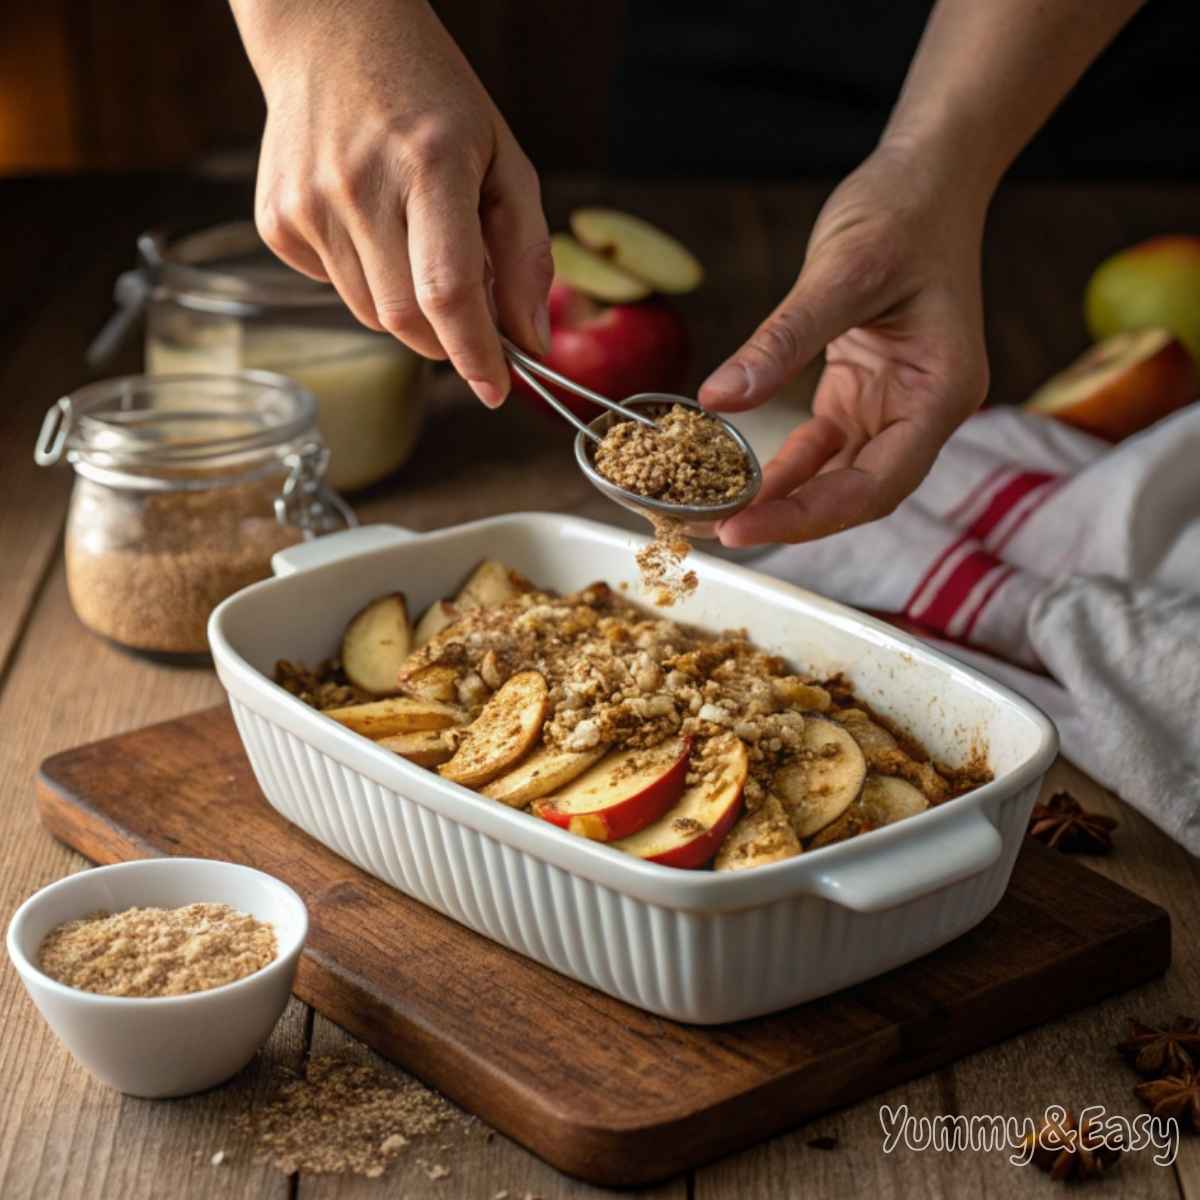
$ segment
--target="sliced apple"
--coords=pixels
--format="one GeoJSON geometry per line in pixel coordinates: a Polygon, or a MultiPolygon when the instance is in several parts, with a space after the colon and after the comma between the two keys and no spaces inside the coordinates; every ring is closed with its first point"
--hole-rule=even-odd
{"type": "Polygon", "coordinates": [[[802,846],[778,797],[768,793],[759,808],[753,813],[743,813],[722,843],[715,859],[714,869],[718,871],[737,870],[766,865],[793,857],[802,852],[802,846]]]}
{"type": "Polygon", "coordinates": [[[920,790],[901,778],[875,774],[866,776],[860,797],[834,822],[817,833],[809,845],[814,849],[854,837],[924,811],[929,807],[929,802],[920,790]]]}
{"type": "Polygon", "coordinates": [[[878,828],[881,823],[876,816],[868,812],[860,805],[854,804],[836,820],[818,832],[808,843],[808,849],[818,849],[824,846],[843,841],[878,828]]]}
{"type": "Polygon", "coordinates": [[[866,775],[866,763],[862,750],[846,728],[830,720],[811,716],[806,719],[804,729],[804,757],[782,767],[775,774],[773,784],[798,838],[810,837],[840,817],[859,795],[866,775]]]}
{"type": "Polygon", "coordinates": [[[900,748],[895,737],[887,730],[872,720],[860,709],[853,709],[839,715],[838,719],[850,733],[863,751],[869,766],[876,767],[878,757],[898,752],[900,748]]]}
{"type": "Polygon", "coordinates": [[[645,281],[630,274],[604,257],[586,248],[569,235],[556,233],[551,239],[551,249],[556,279],[594,299],[614,304],[624,304],[641,300],[649,296],[652,289],[645,281]]]}
{"type": "Polygon", "coordinates": [[[477,566],[452,602],[452,606],[459,610],[475,608],[489,608],[501,605],[532,589],[532,585],[517,572],[495,560],[485,560],[477,566]]]}
{"type": "Polygon", "coordinates": [[[375,740],[391,735],[428,730],[443,729],[462,724],[465,717],[461,709],[442,703],[406,697],[393,697],[372,702],[325,710],[324,714],[350,729],[375,740]]]}
{"type": "Polygon", "coordinates": [[[413,638],[413,648],[417,649],[425,645],[457,619],[460,614],[454,604],[446,600],[439,600],[428,607],[417,623],[413,638]]]}
{"type": "Polygon", "coordinates": [[[906,780],[892,776],[869,774],[865,780],[860,801],[863,808],[878,819],[880,824],[888,824],[924,811],[929,807],[929,802],[922,792],[906,780]]]}
{"type": "Polygon", "coordinates": [[[467,731],[453,757],[439,768],[443,777],[467,787],[478,788],[508,771],[524,758],[539,740],[549,705],[548,690],[544,677],[536,671],[524,671],[513,676],[489,699],[467,731]]]}
{"type": "Polygon", "coordinates": [[[1195,367],[1186,346],[1167,329],[1145,329],[1134,332],[1120,333],[1090,348],[1072,365],[1042,385],[1027,402],[1025,408],[1048,415],[1114,442],[1142,429],[1195,399],[1198,385],[1195,367]]]}
{"type": "Polygon", "coordinates": [[[653,748],[621,750],[608,755],[564,788],[534,804],[533,812],[544,819],[594,840],[607,841],[628,837],[656,820],[679,800],[685,786],[692,743],[690,738],[672,739],[653,748]]]}
{"type": "Polygon", "coordinates": [[[417,669],[404,677],[404,686],[414,696],[421,699],[449,703],[454,702],[458,697],[459,671],[453,667],[435,663],[417,669]]]}
{"type": "Polygon", "coordinates": [[[401,592],[377,597],[350,620],[343,634],[340,653],[343,668],[350,682],[362,689],[376,695],[389,695],[398,691],[397,677],[401,665],[410,652],[412,639],[405,598],[401,592]]]}
{"type": "Polygon", "coordinates": [[[569,751],[550,746],[542,746],[531,754],[513,770],[497,778],[482,789],[482,794],[513,807],[522,807],[565,786],[591,767],[607,753],[607,745],[586,751],[569,751]]]}
{"type": "Polygon", "coordinates": [[[702,867],[713,858],[741,811],[743,791],[749,768],[748,752],[741,740],[731,735],[726,735],[709,743],[705,758],[708,769],[700,782],[685,788],[678,802],[657,820],[632,836],[613,843],[615,847],[637,857],[663,865],[689,869],[702,867]]]}
{"type": "Polygon", "coordinates": [[[694,255],[678,241],[642,218],[608,208],[586,208],[572,212],[570,220],[572,231],[583,246],[603,256],[610,264],[647,284],[656,291],[669,294],[687,293],[698,287],[703,278],[703,268],[694,255]]]}
{"type": "Polygon", "coordinates": [[[423,767],[433,768],[447,761],[453,755],[453,749],[444,736],[444,731],[428,730],[393,735],[379,739],[377,744],[423,767]]]}

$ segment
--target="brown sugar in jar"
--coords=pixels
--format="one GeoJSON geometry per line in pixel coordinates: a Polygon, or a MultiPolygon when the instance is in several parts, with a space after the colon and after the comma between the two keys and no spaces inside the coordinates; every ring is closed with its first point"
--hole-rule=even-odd
{"type": "Polygon", "coordinates": [[[309,536],[355,523],[352,512],[322,483],[327,454],[315,429],[315,403],[311,395],[286,378],[261,371],[219,376],[131,377],[89,385],[51,409],[38,444],[37,461],[49,466],[65,454],[77,472],[65,533],[66,581],[76,614],[89,629],[132,650],[168,657],[197,658],[207,655],[206,625],[212,610],[229,595],[271,574],[271,555],[309,536]]]}

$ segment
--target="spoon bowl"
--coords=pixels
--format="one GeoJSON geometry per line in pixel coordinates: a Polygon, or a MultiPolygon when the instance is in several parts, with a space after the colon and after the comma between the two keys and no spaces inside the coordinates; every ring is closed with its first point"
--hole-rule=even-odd
{"type": "Polygon", "coordinates": [[[739,430],[722,416],[706,411],[695,400],[667,393],[641,393],[623,401],[623,407],[652,415],[656,409],[680,405],[702,413],[719,423],[745,456],[748,473],[746,485],[738,496],[715,505],[683,505],[640,495],[614,484],[597,470],[594,461],[595,448],[610,428],[626,418],[613,411],[606,411],[588,424],[587,432],[576,433],[575,454],[580,469],[592,484],[609,499],[654,523],[656,517],[678,521],[689,536],[701,539],[714,539],[719,522],[735,514],[753,501],[763,483],[761,467],[749,443],[739,430]]]}

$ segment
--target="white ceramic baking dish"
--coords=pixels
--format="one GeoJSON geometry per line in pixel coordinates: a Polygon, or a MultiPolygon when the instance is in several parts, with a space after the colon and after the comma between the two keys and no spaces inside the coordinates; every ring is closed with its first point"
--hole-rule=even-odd
{"type": "Polygon", "coordinates": [[[347,619],[383,591],[404,590],[414,611],[453,591],[482,557],[499,558],[545,587],[567,592],[597,580],[634,583],[635,536],[600,524],[551,514],[520,514],[418,535],[393,527],[371,525],[285,550],[275,557],[276,578],[249,587],[221,604],[209,623],[212,652],[255,774],[269,802],[311,835],[373,875],[502,944],[632,1004],[681,1021],[719,1024],[781,1009],[879,974],[939,947],[979,923],[999,901],[1008,881],[1042,777],[1057,753],[1052,723],[1023,699],[896,630],[831,601],[700,553],[693,558],[701,586],[669,615],[713,630],[744,626],[757,643],[816,675],[844,671],[865,700],[912,729],[937,757],[954,763],[985,747],[996,780],[966,796],[875,832],[770,866],[741,872],[684,871],[646,863],[470,792],[384,750],[300,702],[270,680],[277,658],[313,663],[334,652],[347,619]]]}

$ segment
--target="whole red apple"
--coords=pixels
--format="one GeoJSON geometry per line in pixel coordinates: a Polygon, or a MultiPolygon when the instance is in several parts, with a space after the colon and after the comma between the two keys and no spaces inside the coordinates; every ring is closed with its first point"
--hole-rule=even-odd
{"type": "MultiPolygon", "coordinates": [[[[640,392],[677,392],[683,385],[687,367],[688,339],[682,317],[663,300],[654,299],[625,304],[603,305],[556,278],[549,293],[551,347],[543,362],[571,379],[607,397],[619,401],[640,392]]],[[[579,416],[589,420],[603,411],[598,406],[555,387],[550,389],[579,416]]],[[[519,379],[513,378],[514,389],[548,412],[550,408],[519,379]]]]}

